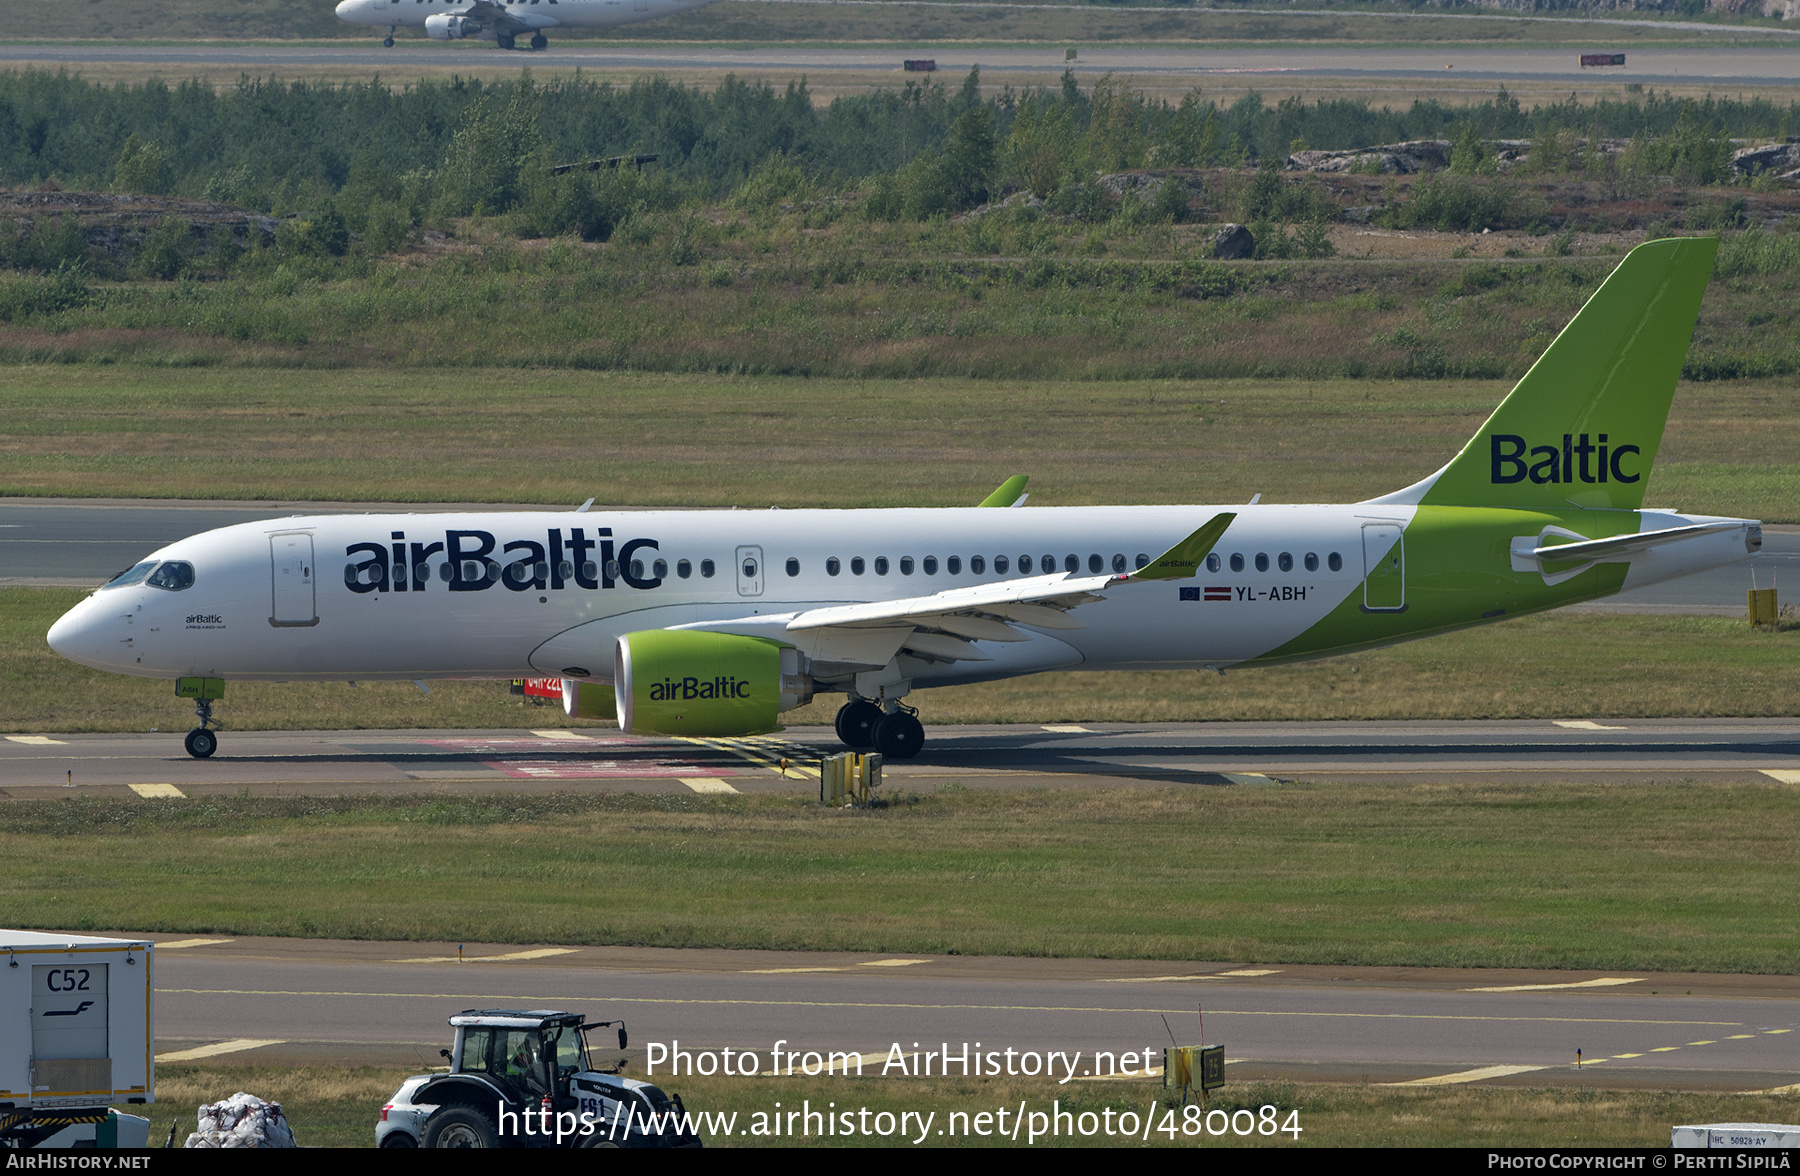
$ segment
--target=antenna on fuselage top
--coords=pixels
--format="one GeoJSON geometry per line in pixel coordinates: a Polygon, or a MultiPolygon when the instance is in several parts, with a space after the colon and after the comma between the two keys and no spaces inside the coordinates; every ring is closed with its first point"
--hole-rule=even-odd
{"type": "Polygon", "coordinates": [[[1249,501],[1248,505],[1255,505],[1259,503],[1261,497],[1260,493],[1256,493],[1249,501]]]}
{"type": "Polygon", "coordinates": [[[595,497],[591,497],[575,509],[575,513],[586,513],[595,501],[595,497]]]}

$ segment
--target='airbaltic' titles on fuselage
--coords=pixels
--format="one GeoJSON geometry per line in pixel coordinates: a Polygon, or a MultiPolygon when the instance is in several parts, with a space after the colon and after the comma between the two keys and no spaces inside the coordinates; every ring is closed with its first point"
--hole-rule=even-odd
{"type": "Polygon", "coordinates": [[[346,556],[354,561],[359,554],[367,558],[345,565],[345,584],[353,593],[424,591],[435,576],[452,592],[486,591],[498,584],[514,592],[560,590],[572,585],[585,589],[612,589],[619,583],[638,589],[658,588],[663,578],[633,573],[633,561],[640,551],[659,549],[657,540],[637,537],[615,547],[610,527],[598,527],[590,540],[584,527],[548,529],[545,540],[515,539],[500,545],[492,533],[480,530],[446,530],[443,542],[408,541],[404,531],[391,531],[391,543],[366,542],[347,545],[346,556]]]}
{"type": "Polygon", "coordinates": [[[1637,445],[1621,445],[1608,449],[1608,433],[1597,434],[1597,443],[1590,443],[1588,433],[1562,435],[1560,450],[1549,444],[1530,448],[1527,456],[1527,440],[1517,435],[1491,434],[1491,483],[1496,484],[1515,484],[1529,478],[1534,483],[1604,483],[1609,482],[1634,483],[1640,480],[1640,473],[1626,473],[1619,464],[1626,455],[1639,455],[1641,451],[1637,445]]]}
{"type": "Polygon", "coordinates": [[[691,676],[679,680],[666,679],[662,682],[652,684],[650,691],[650,700],[654,702],[724,699],[742,699],[750,697],[750,681],[721,676],[706,682],[691,676]]]}

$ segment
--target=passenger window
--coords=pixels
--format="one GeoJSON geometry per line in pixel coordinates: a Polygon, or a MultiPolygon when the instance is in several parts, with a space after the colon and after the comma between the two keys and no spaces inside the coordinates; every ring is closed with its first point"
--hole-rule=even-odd
{"type": "Polygon", "coordinates": [[[1115,573],[1124,573],[1127,569],[1127,564],[1126,557],[1122,554],[1115,554],[1112,560],[1112,568],[1115,573]]]}
{"type": "MultiPolygon", "coordinates": [[[[171,591],[179,591],[190,587],[194,581],[194,571],[191,564],[181,561],[170,561],[162,564],[146,581],[149,586],[171,591]]],[[[372,581],[379,569],[371,569],[372,581]]]]}
{"type": "Polygon", "coordinates": [[[605,567],[606,576],[610,579],[620,579],[621,571],[619,563],[616,559],[607,561],[605,567]]]}
{"type": "Polygon", "coordinates": [[[961,571],[961,558],[956,556],[947,557],[946,564],[946,570],[949,575],[958,575],[961,571]]]}
{"type": "Polygon", "coordinates": [[[1287,572],[1293,570],[1293,558],[1290,553],[1284,552],[1279,554],[1277,564],[1280,571],[1287,572]]]}
{"type": "MultiPolygon", "coordinates": [[[[559,563],[558,570],[560,577],[564,580],[572,579],[574,576],[574,566],[571,561],[564,560],[559,563]]],[[[592,578],[591,571],[588,578],[592,578]]],[[[591,563],[586,566],[592,567],[591,563]]]]}
{"type": "MultiPolygon", "coordinates": [[[[981,575],[985,573],[986,569],[986,565],[984,557],[978,555],[970,558],[970,570],[972,574],[981,575]]],[[[1001,570],[997,560],[996,570],[1001,570]]],[[[953,573],[956,570],[952,568],[953,573]]]]}
{"type": "Polygon", "coordinates": [[[754,579],[758,573],[758,565],[755,559],[747,558],[743,562],[741,572],[742,576],[747,580],[754,579]]]}
{"type": "Polygon", "coordinates": [[[1150,558],[1147,554],[1139,553],[1135,559],[1135,569],[1140,570],[1149,565],[1150,558]]]}
{"type": "Polygon", "coordinates": [[[1332,552],[1328,558],[1328,566],[1331,571],[1338,571],[1342,569],[1342,559],[1340,553],[1332,552]]]}
{"type": "Polygon", "coordinates": [[[652,563],[652,572],[653,578],[660,579],[666,578],[668,571],[668,565],[666,559],[658,558],[652,563]]]}
{"type": "Polygon", "coordinates": [[[1050,574],[1054,572],[1056,567],[1055,556],[1047,554],[1041,557],[1040,566],[1044,574],[1050,574]]]}
{"type": "Polygon", "coordinates": [[[938,559],[934,556],[926,556],[922,562],[922,569],[926,575],[935,575],[938,570],[938,559]]]}
{"type": "Polygon", "coordinates": [[[692,566],[690,561],[686,559],[682,559],[677,562],[676,569],[678,577],[684,579],[691,578],[692,572],[692,566]]]}
{"type": "Polygon", "coordinates": [[[715,574],[715,564],[713,560],[709,559],[703,559],[700,565],[701,574],[703,578],[712,578],[715,574]]]}
{"type": "Polygon", "coordinates": [[[887,557],[876,557],[873,565],[875,574],[885,576],[889,570],[889,561],[887,557]]]}
{"type": "Polygon", "coordinates": [[[1269,559],[1266,553],[1258,553],[1255,557],[1255,567],[1258,572],[1266,572],[1269,568],[1269,559]]]}
{"type": "Polygon", "coordinates": [[[859,576],[863,575],[865,571],[865,562],[863,557],[853,557],[850,564],[850,567],[853,574],[859,576]]]}
{"type": "Polygon", "coordinates": [[[826,562],[826,569],[829,576],[835,577],[840,574],[842,566],[838,557],[829,557],[826,562]]]}
{"type": "Polygon", "coordinates": [[[1319,569],[1319,560],[1317,554],[1309,552],[1304,556],[1304,565],[1306,571],[1315,572],[1319,569]]]}
{"type": "MultiPolygon", "coordinates": [[[[631,578],[641,580],[644,578],[644,565],[642,559],[633,559],[630,564],[631,578]]],[[[754,575],[753,571],[746,574],[754,575]]]]}
{"type": "Polygon", "coordinates": [[[1003,575],[1007,573],[1009,560],[1006,556],[995,556],[994,563],[994,569],[997,574],[1003,575]]]}
{"type": "MultiPolygon", "coordinates": [[[[598,568],[597,564],[593,561],[584,561],[582,568],[583,577],[589,580],[593,580],[597,578],[598,568]]],[[[565,578],[570,578],[566,573],[565,578]]]]}
{"type": "Polygon", "coordinates": [[[900,571],[902,575],[911,575],[914,571],[914,561],[912,557],[909,556],[900,558],[899,565],[900,571]]]}
{"type": "Polygon", "coordinates": [[[1220,558],[1215,552],[1206,556],[1205,565],[1208,571],[1216,573],[1221,570],[1222,562],[1220,558]]]}
{"type": "Polygon", "coordinates": [[[790,577],[797,577],[800,571],[800,562],[797,558],[789,557],[786,561],[785,566],[786,574],[790,577]]]}
{"type": "MultiPolygon", "coordinates": [[[[1064,568],[1065,572],[1073,573],[1079,570],[1080,564],[1079,557],[1072,553],[1066,556],[1064,562],[1064,568]]],[[[1097,563],[1099,557],[1095,556],[1094,558],[1097,563]]]]}
{"type": "Polygon", "coordinates": [[[1020,555],[1018,564],[1020,575],[1027,575],[1031,574],[1033,567],[1032,557],[1028,555],[1020,555]]]}
{"type": "Polygon", "coordinates": [[[1088,562],[1089,571],[1096,574],[1102,571],[1105,565],[1103,558],[1097,552],[1090,555],[1088,562]]]}

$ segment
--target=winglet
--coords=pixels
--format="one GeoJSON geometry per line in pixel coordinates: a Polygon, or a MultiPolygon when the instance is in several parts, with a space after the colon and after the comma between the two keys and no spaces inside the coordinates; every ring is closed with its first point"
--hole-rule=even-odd
{"type": "Polygon", "coordinates": [[[1008,478],[994,491],[977,505],[981,508],[1003,508],[1013,506],[1021,497],[1028,479],[1028,475],[1015,475],[1008,478]]]}
{"type": "Polygon", "coordinates": [[[1196,575],[1201,562],[1216,544],[1237,516],[1233,511],[1217,515],[1186,538],[1142,568],[1130,573],[1121,579],[1134,580],[1157,580],[1183,578],[1192,578],[1196,575]]]}

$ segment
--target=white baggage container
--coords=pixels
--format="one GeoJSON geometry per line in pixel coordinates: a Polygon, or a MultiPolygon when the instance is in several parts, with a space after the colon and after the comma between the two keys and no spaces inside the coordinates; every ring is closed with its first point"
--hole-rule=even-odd
{"type": "Polygon", "coordinates": [[[0,931],[0,1137],[30,1145],[47,1140],[71,1125],[104,1122],[109,1104],[146,1104],[154,1101],[154,1018],[153,945],[147,940],[122,940],[22,931],[0,931]]]}

